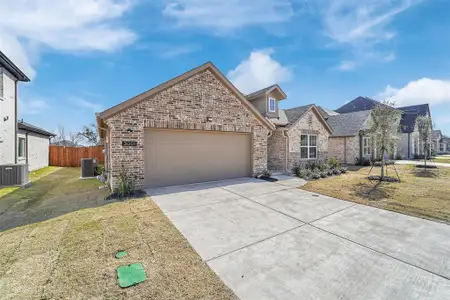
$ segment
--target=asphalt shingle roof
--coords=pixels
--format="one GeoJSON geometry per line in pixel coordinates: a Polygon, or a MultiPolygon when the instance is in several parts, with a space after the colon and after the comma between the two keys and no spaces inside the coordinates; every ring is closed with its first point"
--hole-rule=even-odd
{"type": "Polygon", "coordinates": [[[417,117],[427,115],[429,112],[429,105],[427,104],[421,104],[423,105],[418,105],[402,107],[398,107],[397,109],[401,110],[403,114],[402,113],[402,118],[400,122],[400,126],[403,133],[410,133],[414,131],[414,129],[417,117]]]}
{"type": "Polygon", "coordinates": [[[272,85],[263,89],[253,92],[245,96],[247,98],[253,98],[263,94],[267,91],[271,89],[277,85],[275,84],[273,85],[272,85]]]}
{"type": "Polygon", "coordinates": [[[364,126],[369,117],[371,113],[371,110],[363,110],[365,111],[360,111],[348,113],[329,116],[327,120],[328,123],[332,129],[333,133],[332,136],[354,136],[358,134],[360,130],[364,129],[364,126]]]}
{"type": "Polygon", "coordinates": [[[284,110],[285,113],[288,121],[288,124],[291,125],[294,123],[306,113],[313,105],[314,104],[308,104],[310,105],[301,106],[289,109],[284,110]]]}
{"type": "Polygon", "coordinates": [[[37,133],[42,135],[50,137],[54,137],[56,135],[43,129],[30,124],[25,122],[18,122],[18,129],[25,130],[25,131],[37,133]]]}
{"type": "Polygon", "coordinates": [[[317,106],[318,110],[324,119],[326,119],[330,116],[335,115],[339,115],[339,113],[328,109],[321,106],[317,106]]]}
{"type": "Polygon", "coordinates": [[[335,111],[339,113],[347,113],[360,111],[371,110],[375,108],[375,106],[382,103],[368,97],[364,97],[360,96],[356,98],[337,109],[335,111]]]}

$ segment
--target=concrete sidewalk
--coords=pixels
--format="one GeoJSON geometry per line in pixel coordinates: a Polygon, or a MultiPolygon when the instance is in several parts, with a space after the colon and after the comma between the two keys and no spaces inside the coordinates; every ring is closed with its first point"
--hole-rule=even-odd
{"type": "Polygon", "coordinates": [[[186,186],[152,189],[147,191],[204,260],[241,299],[390,299],[450,299],[450,226],[357,204],[297,189],[295,186],[304,183],[299,179],[286,177],[284,182],[273,183],[249,178],[244,178],[186,186]]]}
{"type": "MultiPolygon", "coordinates": [[[[397,160],[396,159],[395,164],[400,165],[411,165],[424,164],[424,161],[404,160],[397,160]]],[[[427,161],[427,164],[431,165],[435,165],[441,167],[450,167],[450,164],[446,163],[442,163],[430,161],[427,161]]]]}

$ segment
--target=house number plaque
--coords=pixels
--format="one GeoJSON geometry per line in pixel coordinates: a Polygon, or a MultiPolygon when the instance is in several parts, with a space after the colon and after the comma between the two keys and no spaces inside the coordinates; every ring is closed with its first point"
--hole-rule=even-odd
{"type": "Polygon", "coordinates": [[[122,141],[122,146],[129,146],[136,147],[137,145],[137,141],[122,141]]]}

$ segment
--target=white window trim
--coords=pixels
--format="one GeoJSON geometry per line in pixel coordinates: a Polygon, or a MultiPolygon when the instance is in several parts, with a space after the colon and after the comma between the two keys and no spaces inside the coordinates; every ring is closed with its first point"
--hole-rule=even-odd
{"type": "Polygon", "coordinates": [[[302,160],[317,159],[318,157],[318,145],[317,147],[318,142],[318,138],[317,134],[301,134],[300,137],[300,159],[302,160]],[[302,148],[306,148],[308,149],[307,154],[308,157],[306,158],[302,158],[301,155],[301,150],[302,148]],[[308,145],[306,146],[302,146],[301,141],[301,137],[303,136],[307,136],[307,141],[308,145]],[[310,146],[310,138],[311,136],[315,136],[316,140],[316,146],[310,146]],[[316,153],[315,157],[310,157],[310,148],[316,148],[315,155],[316,153]]]}
{"type": "Polygon", "coordinates": [[[269,97],[268,100],[268,106],[269,112],[276,112],[276,99],[272,97],[269,97]],[[272,111],[271,106],[271,101],[273,101],[274,105],[274,109],[272,111]]]}
{"type": "Polygon", "coordinates": [[[18,158],[21,159],[25,159],[26,157],[26,138],[20,137],[18,137],[18,146],[17,144],[18,149],[17,150],[18,154],[18,158]],[[22,149],[23,153],[22,154],[24,155],[20,156],[19,153],[19,145],[21,141],[22,139],[23,141],[23,145],[22,149]]]}
{"type": "Polygon", "coordinates": [[[363,137],[363,156],[368,156],[372,155],[372,148],[370,142],[370,137],[363,137]],[[367,145],[365,145],[365,143],[367,140],[367,145]]]}

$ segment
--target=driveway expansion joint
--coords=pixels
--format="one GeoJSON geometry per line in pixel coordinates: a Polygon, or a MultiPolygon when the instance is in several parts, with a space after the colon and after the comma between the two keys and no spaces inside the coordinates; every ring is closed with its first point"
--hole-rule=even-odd
{"type": "Polygon", "coordinates": [[[367,249],[377,253],[383,255],[400,262],[408,265],[414,268],[416,268],[426,272],[437,276],[450,281],[450,277],[431,271],[416,265],[410,263],[406,261],[388,254],[381,251],[368,246],[360,243],[348,238],[321,228],[312,224],[307,224],[317,229],[343,239],[359,246],[367,249]]]}

